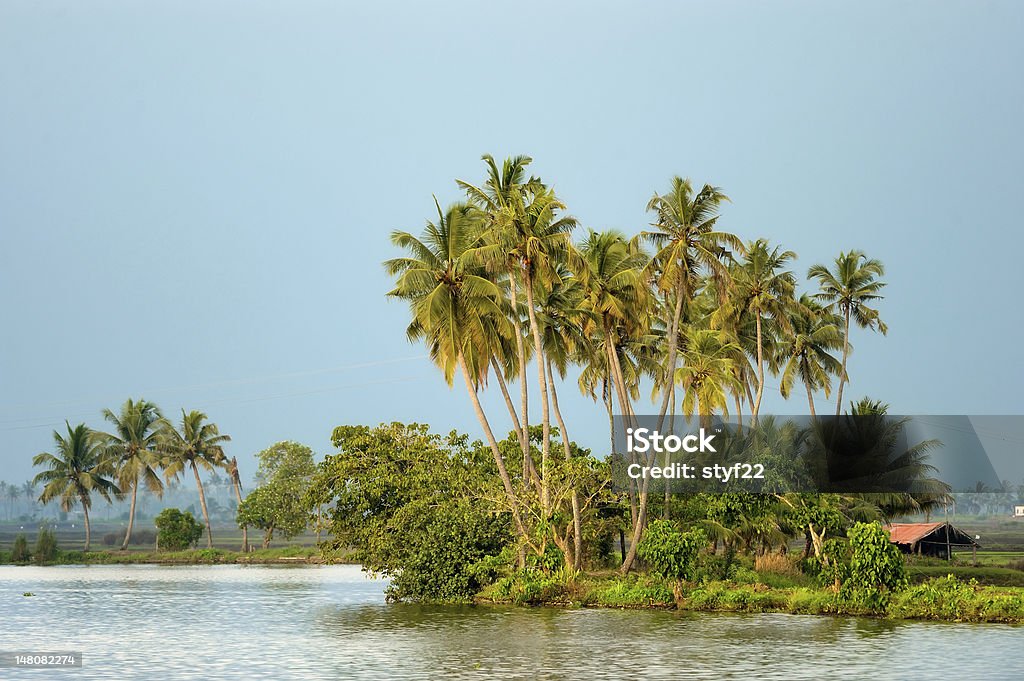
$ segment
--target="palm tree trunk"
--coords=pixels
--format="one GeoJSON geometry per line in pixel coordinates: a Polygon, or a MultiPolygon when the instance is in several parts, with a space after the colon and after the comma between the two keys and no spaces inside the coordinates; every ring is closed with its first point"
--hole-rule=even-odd
{"type": "Polygon", "coordinates": [[[85,543],[83,551],[88,552],[90,547],[91,537],[91,530],[89,514],[89,510],[88,497],[83,494],[80,498],[83,510],[85,529],[85,543]]]}
{"type": "Polygon", "coordinates": [[[760,311],[756,311],[756,333],[758,385],[751,416],[751,426],[756,429],[759,410],[763,394],[764,384],[762,325],[760,311]]]}
{"type": "MultiPolygon", "coordinates": [[[[574,556],[573,568],[577,570],[582,569],[582,531],[581,514],[578,491],[574,482],[571,487],[571,499],[573,532],[574,556]]],[[[571,462],[572,458],[568,432],[560,411],[554,379],[550,361],[547,366],[551,395],[552,405],[561,434],[562,443],[566,462],[571,462]]]]}
{"type": "MultiPolygon", "coordinates": [[[[231,477],[238,507],[241,507],[242,501],[240,479],[237,468],[237,460],[233,458],[231,470],[231,477]]],[[[247,537],[247,525],[242,524],[242,553],[248,553],[249,547],[247,537]]]]}
{"type": "MultiPolygon", "coordinates": [[[[611,340],[610,329],[606,329],[605,335],[606,339],[605,347],[609,378],[614,389],[618,394],[621,409],[623,413],[623,422],[628,427],[627,407],[628,403],[620,383],[618,374],[615,369],[616,365],[615,358],[616,350],[611,340]]],[[[627,491],[630,505],[631,523],[635,525],[639,519],[638,502],[638,487],[636,481],[632,478],[627,476],[627,491]]],[[[612,424],[612,430],[613,452],[615,447],[614,436],[614,423],[613,406],[610,393],[608,401],[610,419],[612,424]]],[[[636,463],[636,456],[634,452],[629,452],[630,463],[636,463]]]]}
{"type": "Polygon", "coordinates": [[[810,412],[812,419],[816,419],[816,415],[814,403],[813,398],[813,394],[809,383],[805,382],[810,412]]]}
{"type": "Polygon", "coordinates": [[[678,276],[678,281],[676,289],[676,299],[669,334],[668,354],[665,367],[666,372],[664,393],[658,419],[658,430],[660,431],[669,406],[670,398],[674,393],[674,379],[678,350],[678,338],[679,328],[682,312],[682,306],[685,290],[683,273],[680,269],[678,276]]]}
{"type": "Polygon", "coordinates": [[[206,526],[208,544],[208,548],[213,548],[212,539],[212,532],[205,495],[204,490],[198,470],[194,460],[190,464],[194,473],[198,491],[201,508],[206,526]]]}
{"type": "Polygon", "coordinates": [[[464,356],[460,351],[458,361],[477,417],[483,429],[495,460],[502,483],[509,501],[514,523],[523,541],[528,545],[539,555],[543,553],[534,546],[530,540],[519,511],[517,499],[501,452],[479,400],[475,386],[468,369],[464,356]]]}
{"type": "Polygon", "coordinates": [[[521,321],[518,310],[517,293],[517,284],[515,280],[514,272],[510,272],[510,302],[512,309],[512,319],[515,336],[518,361],[518,372],[519,376],[523,437],[520,442],[523,458],[523,488],[529,487],[529,481],[537,475],[533,465],[529,441],[528,386],[526,375],[526,358],[521,321]]]}
{"type": "Polygon", "coordinates": [[[125,537],[121,549],[122,551],[127,549],[132,532],[137,498],[138,477],[136,475],[132,482],[132,492],[129,513],[129,519],[125,537]]]}
{"type": "Polygon", "coordinates": [[[542,415],[541,495],[541,506],[546,517],[550,516],[550,490],[548,470],[548,464],[550,449],[550,428],[549,395],[546,377],[543,347],[535,312],[532,277],[527,274],[524,278],[527,297],[527,303],[529,322],[535,348],[535,359],[538,369],[538,381],[541,399],[542,415]]]}
{"type": "Polygon", "coordinates": [[[847,362],[849,351],[850,309],[847,305],[845,312],[844,339],[842,365],[842,369],[837,393],[836,416],[840,416],[841,414],[843,391],[847,375],[847,362]]]}
{"type": "Polygon", "coordinates": [[[508,390],[506,382],[496,359],[492,358],[491,365],[494,370],[497,380],[515,429],[521,447],[526,455],[524,460],[523,478],[526,483],[533,479],[536,484],[536,474],[532,459],[529,454],[528,434],[524,431],[508,390]]]}
{"type": "MultiPolygon", "coordinates": [[[[664,490],[664,498],[663,519],[670,520],[670,510],[671,478],[663,478],[664,490]]],[[[674,426],[676,403],[676,397],[673,383],[669,416],[669,432],[674,434],[674,426]]],[[[671,465],[671,454],[666,450],[665,457],[665,468],[671,465]]]]}

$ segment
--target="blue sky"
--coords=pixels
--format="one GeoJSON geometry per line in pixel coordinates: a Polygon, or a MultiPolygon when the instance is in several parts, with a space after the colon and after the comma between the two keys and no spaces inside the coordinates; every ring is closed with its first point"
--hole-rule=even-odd
{"type": "MultiPolygon", "coordinates": [[[[798,252],[796,273],[854,247],[886,262],[888,338],[855,333],[848,398],[869,394],[901,413],[1021,413],[1020,305],[1020,191],[1024,106],[1024,6],[1017,2],[533,3],[244,3],[10,2],[0,5],[0,469],[0,478],[17,482],[31,476],[30,457],[51,445],[51,431],[65,419],[100,426],[99,412],[132,396],[155,400],[170,414],[201,408],[235,439],[230,449],[250,471],[252,453],[280,439],[295,439],[327,452],[333,425],[397,420],[427,422],[437,428],[480,432],[461,387],[449,391],[441,376],[404,337],[406,307],[383,298],[390,285],[379,262],[395,255],[387,236],[395,228],[418,231],[432,210],[432,193],[445,203],[460,198],[453,179],[481,179],[480,155],[526,153],[586,227],[637,231],[648,223],[644,205],[675,173],[722,186],[731,197],[720,224],[746,238],[766,237],[798,252]]],[[[567,385],[560,395],[575,438],[598,449],[608,440],[602,410],[567,385]]],[[[807,407],[769,391],[766,410],[797,414],[807,407]]],[[[496,427],[506,429],[499,396],[488,396],[496,427]]]]}

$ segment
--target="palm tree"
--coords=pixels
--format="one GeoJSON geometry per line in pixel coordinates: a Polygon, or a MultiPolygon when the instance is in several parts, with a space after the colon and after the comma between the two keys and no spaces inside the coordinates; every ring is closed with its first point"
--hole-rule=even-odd
{"type": "MultiPolygon", "coordinates": [[[[676,176],[672,178],[670,191],[663,195],[654,194],[646,209],[656,215],[652,230],[641,232],[641,236],[650,241],[658,248],[651,261],[658,273],[658,287],[672,299],[672,313],[667,326],[667,349],[664,375],[671,376],[675,373],[681,319],[685,305],[693,300],[699,287],[700,273],[704,269],[721,285],[728,278],[728,272],[723,260],[728,257],[727,246],[742,252],[743,245],[736,236],[716,229],[720,205],[729,199],[720,188],[705,184],[699,193],[695,194],[690,180],[676,176]]],[[[659,418],[659,429],[668,408],[673,386],[670,380],[665,383],[659,418]]]]}
{"type": "Polygon", "coordinates": [[[770,249],[767,240],[761,239],[748,244],[744,258],[733,271],[734,292],[731,302],[733,315],[748,315],[754,319],[757,381],[757,389],[751,411],[752,424],[756,424],[765,385],[765,322],[770,321],[781,330],[789,331],[789,312],[794,304],[795,279],[791,271],[783,270],[789,260],[797,258],[793,251],[780,251],[779,247],[770,249]]]}
{"type": "Polygon", "coordinates": [[[208,471],[215,471],[217,467],[222,466],[225,458],[221,444],[230,441],[230,436],[220,434],[216,424],[208,422],[206,414],[195,410],[187,413],[183,409],[180,428],[174,428],[169,422],[165,426],[165,438],[161,448],[167,453],[164,473],[167,480],[175,478],[187,468],[191,468],[195,478],[202,512],[206,526],[208,548],[213,548],[212,539],[212,531],[205,493],[199,472],[199,466],[208,471]]]}
{"type": "Polygon", "coordinates": [[[157,406],[142,399],[135,401],[129,399],[122,405],[119,415],[106,408],[103,412],[104,418],[114,426],[113,433],[99,433],[104,442],[104,455],[116,461],[118,485],[123,494],[130,486],[131,496],[128,525],[121,550],[127,549],[131,536],[137,500],[138,487],[141,482],[150,491],[160,495],[164,487],[156,470],[162,463],[159,450],[165,422],[157,406]]]}
{"type": "MultiPolygon", "coordinates": [[[[623,369],[621,350],[628,341],[645,335],[650,323],[651,311],[650,293],[644,273],[649,261],[644,253],[633,243],[629,242],[618,231],[610,230],[603,232],[591,231],[580,246],[575,274],[582,288],[581,308],[588,313],[590,320],[585,327],[588,335],[603,347],[605,355],[604,367],[608,374],[608,382],[617,394],[623,416],[628,422],[632,422],[633,414],[629,395],[630,387],[623,369]]],[[[628,572],[635,558],[637,546],[646,522],[648,490],[648,479],[644,478],[638,490],[634,488],[635,482],[631,480],[629,488],[633,528],[631,544],[621,569],[623,573],[628,572]]]]}
{"type": "Polygon", "coordinates": [[[27,505],[26,511],[31,515],[35,513],[36,490],[36,486],[33,481],[29,480],[24,482],[21,486],[22,495],[26,498],[27,505]]]}
{"type": "Polygon", "coordinates": [[[785,361],[781,379],[781,395],[788,399],[797,376],[805,384],[811,417],[816,417],[812,391],[823,389],[826,399],[830,396],[831,376],[842,376],[842,363],[829,353],[844,346],[844,336],[840,329],[841,319],[815,302],[813,297],[803,294],[790,319],[791,333],[784,336],[778,348],[780,355],[785,361]]]}
{"type": "Polygon", "coordinates": [[[7,487],[7,496],[9,503],[9,512],[8,517],[10,518],[14,516],[16,503],[21,495],[21,490],[18,485],[9,483],[7,487]]]}
{"type": "Polygon", "coordinates": [[[738,381],[734,372],[733,359],[737,347],[725,338],[722,332],[715,330],[690,330],[683,356],[683,364],[675,372],[676,380],[685,389],[681,407],[683,414],[690,418],[696,410],[702,427],[710,429],[710,417],[718,410],[728,415],[728,393],[735,388],[738,381]]]}
{"type": "Polygon", "coordinates": [[[861,327],[876,330],[886,336],[887,328],[876,310],[867,304],[884,297],[879,293],[886,284],[876,279],[884,275],[884,266],[879,260],[869,259],[861,250],[840,253],[834,262],[835,268],[833,272],[823,265],[814,265],[809,269],[808,278],[818,280],[821,291],[814,298],[828,303],[830,307],[837,308],[844,318],[843,333],[844,337],[840,379],[837,393],[836,416],[840,416],[843,396],[843,390],[847,377],[847,361],[850,349],[849,341],[851,319],[861,327]]]}
{"type": "MultiPolygon", "coordinates": [[[[236,508],[242,504],[241,483],[237,461],[237,457],[233,457],[223,463],[231,480],[236,499],[236,508]]],[[[247,537],[247,525],[242,524],[242,552],[247,553],[249,549],[247,537]]]]}
{"type": "Polygon", "coordinates": [[[504,458],[479,399],[478,390],[489,372],[493,350],[493,326],[508,323],[502,308],[502,294],[499,286],[487,278],[485,270],[468,254],[481,245],[481,232],[478,211],[468,204],[455,204],[443,211],[435,199],[438,216],[437,222],[428,222],[421,239],[401,230],[392,233],[392,243],[409,252],[409,256],[386,261],[384,265],[389,274],[398,277],[395,286],[387,295],[408,301],[413,318],[407,329],[407,337],[412,341],[424,340],[431,358],[443,371],[446,381],[451,385],[457,368],[462,374],[476,414],[492,452],[511,510],[515,527],[521,539],[537,551],[526,530],[504,458]]]}
{"type": "MultiPolygon", "coordinates": [[[[520,232],[516,224],[525,220],[525,194],[528,188],[538,182],[535,178],[526,179],[526,168],[533,160],[525,155],[506,158],[500,170],[490,153],[481,157],[487,167],[487,178],[482,188],[461,180],[455,181],[465,191],[470,202],[482,212],[486,238],[490,236],[490,242],[482,240],[476,245],[477,255],[492,272],[507,275],[510,306],[510,312],[516,349],[516,361],[512,364],[518,374],[521,413],[518,417],[513,406],[509,407],[519,440],[523,458],[523,485],[528,486],[530,480],[535,477],[529,442],[528,386],[526,377],[527,355],[518,296],[521,277],[519,257],[504,240],[508,235],[520,232]]],[[[499,382],[503,380],[499,372],[499,382]]]]}
{"type": "Polygon", "coordinates": [[[80,424],[73,429],[66,421],[67,435],[66,439],[58,431],[53,431],[56,454],[42,453],[33,457],[33,465],[48,467],[31,481],[32,485],[44,484],[39,500],[44,503],[59,497],[61,510],[68,512],[77,502],[82,506],[85,526],[85,552],[90,549],[91,531],[89,512],[91,505],[91,493],[96,492],[110,503],[110,494],[119,494],[119,489],[110,478],[114,471],[111,462],[102,456],[102,446],[84,424],[80,424]]]}

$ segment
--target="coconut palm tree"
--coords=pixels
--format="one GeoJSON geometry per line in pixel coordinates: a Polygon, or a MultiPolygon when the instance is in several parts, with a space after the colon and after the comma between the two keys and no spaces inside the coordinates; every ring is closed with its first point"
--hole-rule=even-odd
{"type": "Polygon", "coordinates": [[[718,411],[728,415],[728,395],[736,388],[737,380],[733,364],[736,347],[721,331],[706,329],[694,329],[689,331],[683,357],[683,363],[675,372],[676,380],[684,389],[684,396],[681,405],[683,414],[690,418],[696,410],[703,428],[711,429],[710,417],[718,411]]]}
{"type": "Polygon", "coordinates": [[[500,287],[488,278],[485,270],[469,253],[480,246],[482,233],[478,211],[469,204],[455,204],[443,211],[435,199],[438,216],[437,222],[428,222],[421,239],[401,230],[392,233],[392,243],[408,252],[409,256],[386,261],[384,265],[389,274],[398,277],[395,286],[387,295],[409,301],[412,320],[407,329],[407,337],[412,341],[422,340],[426,343],[430,357],[441,369],[450,386],[458,369],[462,374],[476,414],[492,452],[508,501],[516,530],[522,541],[539,554],[543,552],[530,540],[503,456],[479,399],[478,391],[490,369],[493,350],[493,325],[507,324],[500,287]]]}
{"type": "Polygon", "coordinates": [[[844,320],[843,332],[844,338],[840,378],[837,393],[836,416],[840,416],[844,389],[847,378],[847,360],[851,348],[849,344],[851,320],[861,327],[887,334],[887,325],[881,320],[878,310],[868,305],[884,297],[879,293],[886,284],[876,278],[884,276],[884,267],[880,260],[870,259],[860,250],[840,253],[834,262],[835,268],[831,270],[820,264],[812,266],[808,272],[808,278],[818,281],[821,290],[814,297],[828,304],[831,308],[838,309],[844,320]]]}
{"type": "Polygon", "coordinates": [[[525,342],[519,295],[521,280],[521,259],[507,241],[508,236],[522,231],[517,225],[525,220],[525,195],[529,187],[540,183],[536,178],[526,178],[526,168],[533,160],[523,155],[505,158],[500,170],[491,154],[485,154],[481,157],[487,167],[487,178],[481,187],[461,180],[455,181],[465,191],[471,204],[480,209],[485,237],[475,246],[476,258],[488,268],[492,275],[506,275],[508,283],[509,306],[516,351],[516,362],[506,362],[513,366],[518,376],[520,391],[520,415],[516,415],[514,407],[509,407],[523,456],[523,483],[526,487],[535,476],[528,437],[529,427],[527,368],[527,346],[525,342]]]}
{"type": "MultiPolygon", "coordinates": [[[[705,271],[723,287],[729,273],[724,262],[729,256],[727,248],[743,251],[742,242],[734,235],[716,229],[721,204],[730,200],[720,188],[706,184],[696,195],[690,180],[674,176],[668,193],[661,195],[655,194],[647,205],[647,211],[655,213],[656,219],[651,230],[641,232],[641,236],[658,248],[650,262],[657,272],[657,287],[672,299],[672,311],[667,328],[667,351],[665,357],[665,376],[673,376],[676,366],[680,325],[684,306],[694,299],[699,288],[701,272],[705,271]]],[[[672,381],[667,381],[663,387],[664,392],[659,417],[659,429],[667,411],[672,391],[672,381]]]]}
{"type": "Polygon", "coordinates": [[[118,486],[123,494],[130,487],[131,495],[128,524],[121,550],[127,549],[133,528],[139,483],[145,485],[148,490],[158,495],[162,493],[163,485],[156,469],[163,465],[159,450],[165,422],[159,409],[155,404],[141,399],[136,401],[128,398],[117,414],[108,409],[103,410],[103,417],[114,427],[113,432],[97,434],[104,443],[104,457],[115,461],[118,486]]]}
{"type": "Polygon", "coordinates": [[[166,480],[175,479],[188,468],[192,470],[196,483],[201,507],[206,527],[208,548],[212,548],[212,532],[205,492],[199,472],[200,467],[213,472],[224,463],[225,459],[222,444],[231,440],[229,436],[220,434],[217,425],[207,421],[207,415],[196,410],[186,413],[183,408],[179,429],[166,422],[164,429],[165,437],[160,447],[166,455],[164,471],[166,480]]]}
{"type": "Polygon", "coordinates": [[[62,436],[58,431],[53,431],[55,453],[40,453],[33,458],[33,466],[47,466],[31,482],[33,487],[38,484],[44,485],[39,500],[44,504],[53,499],[59,499],[61,509],[67,513],[76,504],[80,504],[83,510],[85,530],[85,551],[89,551],[91,539],[91,529],[89,513],[92,493],[97,493],[110,503],[112,494],[118,494],[119,490],[111,478],[114,472],[112,462],[104,458],[102,446],[83,423],[73,428],[66,421],[67,437],[62,436]]]}
{"type": "Polygon", "coordinates": [[[782,331],[789,331],[789,314],[794,305],[795,278],[792,272],[783,269],[789,261],[797,257],[793,251],[780,251],[780,247],[770,248],[765,238],[747,244],[745,256],[733,270],[733,290],[730,303],[733,314],[738,315],[748,314],[753,319],[755,330],[755,346],[757,387],[751,411],[752,424],[756,424],[765,385],[766,340],[765,325],[769,321],[782,331]]]}
{"type": "Polygon", "coordinates": [[[813,297],[804,293],[790,318],[791,333],[785,335],[780,342],[778,350],[785,363],[782,373],[780,390],[783,397],[788,399],[797,376],[805,385],[811,417],[816,417],[813,395],[814,390],[823,389],[826,398],[830,397],[831,377],[842,375],[842,364],[830,353],[843,347],[844,341],[840,318],[817,303],[813,297]]]}
{"type": "MultiPolygon", "coordinates": [[[[644,272],[649,262],[645,254],[634,243],[628,242],[618,231],[611,230],[603,232],[590,231],[579,248],[579,256],[575,263],[575,274],[582,288],[581,308],[589,314],[591,320],[585,328],[590,338],[599,338],[605,354],[605,366],[609,376],[609,382],[617,396],[623,416],[628,423],[632,422],[633,413],[629,393],[630,387],[625,374],[620,351],[630,340],[645,336],[651,320],[651,297],[644,272]]],[[[628,572],[636,556],[636,549],[646,521],[649,480],[645,478],[637,490],[630,486],[631,517],[633,522],[632,541],[621,569],[623,573],[628,572]]]]}
{"type": "MultiPolygon", "coordinates": [[[[225,460],[222,464],[226,469],[231,480],[235,495],[235,506],[236,512],[238,507],[242,505],[241,483],[237,461],[237,457],[233,457],[229,460],[225,460]]],[[[243,524],[241,528],[242,530],[242,552],[246,554],[249,550],[247,536],[247,525],[243,524]]]]}
{"type": "Polygon", "coordinates": [[[7,487],[7,498],[9,502],[9,510],[8,517],[10,518],[15,516],[15,508],[17,501],[21,496],[21,489],[17,484],[9,483],[7,487]]]}

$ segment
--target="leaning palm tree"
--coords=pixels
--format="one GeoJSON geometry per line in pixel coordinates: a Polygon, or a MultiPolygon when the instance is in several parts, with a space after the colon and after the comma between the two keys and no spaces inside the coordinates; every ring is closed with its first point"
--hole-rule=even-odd
{"type": "Polygon", "coordinates": [[[85,424],[80,424],[73,429],[66,421],[67,437],[62,436],[58,431],[53,431],[55,453],[40,453],[33,458],[33,465],[48,467],[33,478],[32,485],[42,484],[43,488],[38,500],[44,504],[54,499],[59,499],[61,509],[67,513],[77,502],[83,509],[85,531],[85,551],[90,550],[91,530],[89,513],[92,492],[96,492],[110,503],[112,494],[119,494],[119,489],[110,477],[114,473],[112,463],[102,456],[102,447],[85,424]]]}
{"type": "Polygon", "coordinates": [[[175,479],[188,468],[192,470],[196,483],[201,507],[206,527],[208,548],[213,548],[212,539],[212,531],[205,493],[199,471],[200,466],[208,471],[215,471],[217,467],[222,466],[225,458],[221,443],[231,441],[229,436],[220,434],[216,424],[208,422],[206,414],[198,411],[187,412],[183,411],[179,429],[168,423],[165,426],[165,437],[160,447],[166,455],[164,472],[166,480],[175,479]]]}
{"type": "Polygon", "coordinates": [[[135,401],[128,399],[117,414],[108,409],[103,410],[103,417],[114,426],[113,432],[98,434],[104,443],[104,456],[115,461],[118,485],[123,494],[130,487],[131,495],[128,524],[121,549],[127,549],[133,528],[138,489],[140,483],[152,492],[160,494],[164,487],[156,470],[162,463],[159,449],[165,422],[157,406],[142,399],[135,401]]]}
{"type": "Polygon", "coordinates": [[[492,452],[519,538],[539,554],[543,552],[530,539],[503,455],[479,399],[478,391],[488,374],[493,353],[493,324],[507,323],[502,306],[502,294],[499,286],[489,279],[486,271],[467,254],[481,244],[481,231],[479,213],[469,204],[456,204],[443,211],[435,199],[438,216],[437,222],[428,222],[422,237],[418,238],[407,232],[397,231],[392,234],[392,243],[408,252],[409,256],[387,260],[384,265],[389,274],[397,277],[395,286],[387,295],[409,301],[412,320],[407,329],[409,341],[425,340],[431,358],[441,369],[450,386],[457,369],[462,374],[476,414],[492,452]]]}
{"type": "Polygon", "coordinates": [[[821,291],[814,297],[839,310],[844,320],[844,341],[839,386],[837,392],[836,417],[841,413],[844,386],[847,379],[847,361],[850,350],[849,342],[851,319],[860,327],[878,331],[885,335],[888,327],[880,318],[877,310],[867,304],[884,297],[879,293],[886,284],[876,279],[884,275],[884,267],[880,260],[867,258],[863,251],[853,250],[841,253],[834,261],[835,268],[832,272],[824,265],[814,265],[809,269],[808,278],[818,280],[821,291]]]}
{"type": "MultiPolygon", "coordinates": [[[[242,504],[241,483],[237,461],[237,457],[233,457],[229,460],[225,460],[222,464],[226,469],[231,480],[236,499],[236,508],[242,504]]],[[[243,524],[241,528],[242,530],[242,552],[247,553],[249,549],[247,537],[247,525],[243,524]]]]}
{"type": "Polygon", "coordinates": [[[826,399],[830,396],[831,376],[842,376],[842,364],[830,353],[844,346],[844,337],[840,328],[841,320],[834,314],[823,308],[810,296],[804,294],[800,299],[799,306],[790,317],[791,333],[784,336],[778,349],[785,362],[782,372],[780,389],[783,397],[788,399],[795,379],[799,377],[806,389],[810,415],[816,417],[813,395],[814,390],[823,389],[826,399]]]}

